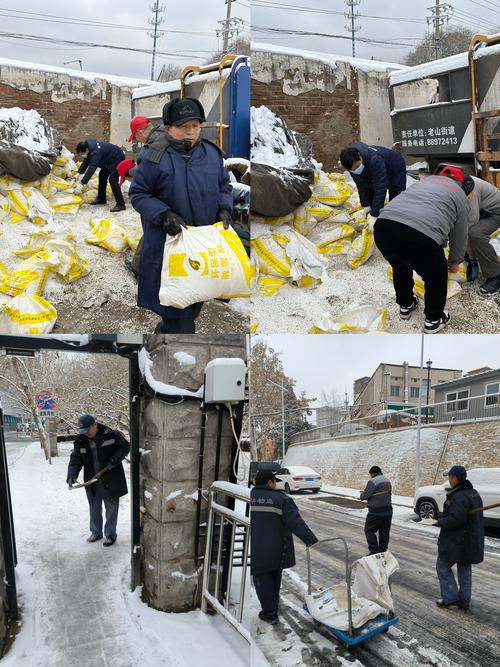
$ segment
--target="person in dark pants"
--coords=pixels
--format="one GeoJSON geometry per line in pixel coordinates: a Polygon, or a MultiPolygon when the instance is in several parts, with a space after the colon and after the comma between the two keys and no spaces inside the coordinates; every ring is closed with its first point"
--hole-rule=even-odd
{"type": "Polygon", "coordinates": [[[203,226],[222,221],[226,229],[232,223],[232,190],[221,150],[218,146],[201,137],[201,127],[205,119],[205,112],[200,102],[193,98],[174,99],[163,107],[164,130],[159,137],[145,146],[133,177],[129,193],[133,207],[140,213],[144,234],[138,285],[138,305],[157,313],[162,318],[155,330],[156,333],[195,333],[195,322],[204,304],[198,303],[182,309],[160,304],[159,295],[164,248],[167,235],[174,236],[180,233],[185,226],[203,226]]]}
{"type": "Polygon", "coordinates": [[[389,542],[393,511],[392,506],[392,486],[390,481],[382,472],[380,466],[372,466],[369,471],[370,478],[364,490],[360,495],[361,500],[368,502],[368,512],[365,523],[365,533],[370,555],[387,551],[389,542]]]}
{"type": "Polygon", "coordinates": [[[340,162],[350,173],[358,189],[361,205],[367,208],[374,223],[384,205],[387,192],[388,190],[390,201],[406,189],[406,165],[402,156],[391,149],[381,146],[370,146],[362,142],[357,142],[350,145],[340,153],[340,162]]]}
{"type": "Polygon", "coordinates": [[[466,468],[454,464],[447,473],[450,486],[447,490],[447,496],[442,513],[437,521],[428,520],[424,522],[441,528],[438,540],[438,554],[436,569],[440,585],[441,598],[435,602],[440,607],[445,608],[457,606],[465,611],[469,610],[472,591],[472,564],[480,564],[484,559],[484,525],[483,512],[479,511],[483,506],[482,498],[467,478],[466,468]],[[458,586],[452,569],[455,564],[457,566],[458,586]]]}
{"type": "Polygon", "coordinates": [[[277,479],[271,470],[258,470],[255,480],[255,485],[251,491],[251,573],[256,592],[262,608],[258,618],[274,625],[279,622],[278,610],[282,570],[295,566],[295,557],[293,539],[293,533],[309,547],[319,541],[300,516],[297,506],[291,498],[283,492],[275,489],[277,479]]]}
{"type": "MultiPolygon", "coordinates": [[[[119,184],[121,189],[124,180],[131,181],[137,166],[135,160],[127,159],[120,162],[117,166],[117,170],[119,174],[120,178],[119,184]]],[[[130,272],[136,281],[138,280],[140,265],[140,260],[143,241],[142,235],[133,256],[132,260],[124,259],[124,267],[130,272]]]]}
{"type": "Polygon", "coordinates": [[[87,140],[79,142],[76,148],[76,159],[83,159],[78,171],[79,174],[83,174],[81,181],[82,185],[86,185],[99,167],[98,184],[98,193],[96,198],[90,203],[94,205],[106,204],[106,191],[108,179],[116,202],[116,205],[109,211],[118,212],[125,210],[125,201],[119,183],[119,175],[117,170],[117,166],[125,157],[123,150],[119,147],[113,144],[105,142],[101,142],[94,139],[87,139],[87,140]]]}
{"type": "Polygon", "coordinates": [[[416,183],[386,206],[374,226],[374,237],[376,245],[393,269],[393,282],[401,319],[407,320],[418,307],[418,300],[413,293],[413,271],[420,275],[425,285],[424,309],[425,317],[423,329],[425,333],[437,333],[446,327],[450,319],[449,313],[444,310],[446,302],[448,269],[455,273],[464,259],[467,246],[469,219],[468,196],[473,188],[473,180],[458,169],[448,168],[438,176],[430,176],[416,183]],[[449,255],[447,263],[443,248],[449,241],[449,255]]]}
{"type": "Polygon", "coordinates": [[[86,487],[90,516],[90,535],[86,542],[93,543],[103,538],[103,530],[102,503],[105,503],[106,521],[104,528],[104,547],[110,547],[117,539],[116,530],[119,506],[119,498],[128,492],[122,461],[129,452],[129,444],[121,433],[97,422],[92,415],[86,414],[79,418],[79,435],[75,440],[68,467],[67,482],[70,487],[75,483],[82,468],[84,472],[84,483],[94,478],[98,481],[86,487]]]}
{"type": "Polygon", "coordinates": [[[493,185],[479,178],[472,176],[474,187],[470,199],[470,215],[469,238],[470,255],[479,265],[484,282],[479,289],[479,293],[483,296],[494,296],[500,292],[500,261],[494,248],[490,241],[491,234],[500,228],[500,190],[493,185]]]}

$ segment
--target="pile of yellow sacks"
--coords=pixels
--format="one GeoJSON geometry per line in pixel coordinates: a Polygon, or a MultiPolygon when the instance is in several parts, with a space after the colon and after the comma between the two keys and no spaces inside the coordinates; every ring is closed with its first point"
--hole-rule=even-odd
{"type": "Polygon", "coordinates": [[[319,169],[315,174],[311,198],[304,204],[288,215],[277,218],[252,217],[252,253],[259,271],[258,290],[263,296],[273,296],[286,283],[307,288],[313,288],[320,284],[328,255],[345,254],[349,268],[355,269],[368,260],[374,251],[375,245],[372,232],[367,225],[366,213],[361,204],[355,185],[347,182],[341,173],[325,173],[319,169]]]}

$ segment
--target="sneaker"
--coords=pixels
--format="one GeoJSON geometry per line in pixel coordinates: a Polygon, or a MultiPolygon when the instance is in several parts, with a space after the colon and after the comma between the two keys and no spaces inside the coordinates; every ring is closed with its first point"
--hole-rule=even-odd
{"type": "Polygon", "coordinates": [[[418,299],[415,295],[411,304],[411,305],[407,307],[400,306],[400,318],[403,320],[407,320],[411,317],[411,313],[418,308],[418,299]]]}
{"type": "Polygon", "coordinates": [[[500,275],[499,275],[485,281],[479,289],[479,293],[483,296],[492,296],[500,291],[500,275]]]}
{"type": "Polygon", "coordinates": [[[450,314],[446,311],[444,311],[443,314],[439,320],[433,321],[425,318],[424,327],[424,333],[434,334],[440,331],[446,327],[449,322],[451,318],[450,314]]]}
{"type": "Polygon", "coordinates": [[[92,534],[87,538],[86,542],[91,543],[98,541],[102,539],[102,536],[94,535],[96,534],[92,534]]]}
{"type": "Polygon", "coordinates": [[[271,624],[271,625],[275,625],[279,623],[279,619],[277,615],[275,616],[270,616],[263,611],[260,611],[258,617],[262,620],[271,624]]]}
{"type": "Polygon", "coordinates": [[[103,543],[103,546],[106,547],[112,546],[116,541],[116,538],[110,538],[106,537],[103,543]]]}
{"type": "Polygon", "coordinates": [[[98,197],[96,198],[90,202],[88,203],[91,205],[101,205],[106,204],[106,199],[102,199],[98,197]]]}
{"type": "Polygon", "coordinates": [[[111,207],[110,212],[120,212],[126,210],[126,208],[125,204],[117,204],[112,208],[111,207]]]}
{"type": "Polygon", "coordinates": [[[440,599],[436,601],[436,605],[439,607],[443,608],[447,608],[455,606],[459,606],[459,601],[457,600],[449,603],[445,603],[443,599],[440,599]]]}

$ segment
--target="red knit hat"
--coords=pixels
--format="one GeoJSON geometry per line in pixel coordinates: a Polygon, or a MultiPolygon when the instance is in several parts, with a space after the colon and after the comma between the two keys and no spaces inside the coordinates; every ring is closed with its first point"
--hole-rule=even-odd
{"type": "Polygon", "coordinates": [[[464,178],[464,172],[459,168],[449,166],[445,166],[439,173],[438,176],[444,176],[450,178],[455,181],[461,186],[463,182],[464,178]]]}
{"type": "Polygon", "coordinates": [[[144,116],[136,116],[131,120],[130,125],[131,134],[127,141],[129,142],[133,141],[135,133],[139,130],[144,128],[148,126],[149,122],[148,118],[144,116]]]}
{"type": "Polygon", "coordinates": [[[135,162],[131,159],[127,159],[120,162],[116,167],[118,172],[120,176],[119,185],[121,187],[130,169],[135,166],[135,162]]]}

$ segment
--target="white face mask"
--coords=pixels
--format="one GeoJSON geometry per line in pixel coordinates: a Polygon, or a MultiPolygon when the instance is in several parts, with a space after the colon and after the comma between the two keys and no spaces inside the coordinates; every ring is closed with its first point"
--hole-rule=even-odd
{"type": "Polygon", "coordinates": [[[358,175],[359,175],[363,172],[364,168],[364,164],[362,162],[356,169],[352,170],[351,169],[351,173],[358,175]]]}

